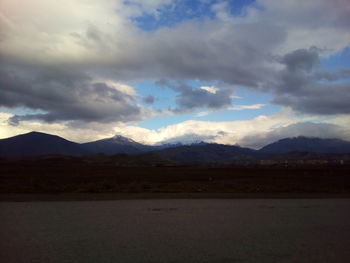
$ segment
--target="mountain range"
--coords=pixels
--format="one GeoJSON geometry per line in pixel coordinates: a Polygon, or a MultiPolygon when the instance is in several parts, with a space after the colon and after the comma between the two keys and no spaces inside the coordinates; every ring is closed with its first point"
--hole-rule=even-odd
{"type": "Polygon", "coordinates": [[[152,152],[153,159],[157,154],[161,159],[165,159],[177,162],[216,162],[233,160],[236,158],[246,159],[269,155],[284,154],[291,152],[304,152],[328,154],[337,154],[350,153],[350,142],[337,139],[328,139],[301,137],[286,138],[265,146],[259,150],[255,150],[238,146],[209,143],[204,142],[188,145],[171,145],[171,144],[156,146],[145,145],[119,135],[109,138],[87,143],[78,143],[72,142],[58,136],[36,132],[19,135],[4,139],[0,139],[0,157],[21,157],[47,155],[53,155],[53,154],[74,156],[91,155],[101,153],[107,155],[122,154],[138,154],[152,152]]]}

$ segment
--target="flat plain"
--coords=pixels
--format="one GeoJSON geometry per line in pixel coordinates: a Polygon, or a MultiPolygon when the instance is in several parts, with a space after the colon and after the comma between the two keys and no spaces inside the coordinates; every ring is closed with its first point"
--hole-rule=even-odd
{"type": "Polygon", "coordinates": [[[101,162],[86,162],[80,159],[58,158],[39,160],[0,160],[0,193],[4,194],[13,193],[118,193],[268,193],[285,193],[289,194],[298,193],[333,194],[350,194],[350,165],[306,166],[228,166],[213,166],[209,165],[203,166],[162,166],[158,167],[146,166],[133,166],[127,167],[101,162]]]}

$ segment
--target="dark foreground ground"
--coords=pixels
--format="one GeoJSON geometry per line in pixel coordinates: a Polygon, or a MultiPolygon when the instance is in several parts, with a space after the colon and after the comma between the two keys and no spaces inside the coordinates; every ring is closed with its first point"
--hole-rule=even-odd
{"type": "Polygon", "coordinates": [[[215,263],[273,263],[277,262],[304,263],[350,263],[350,199],[182,199],[149,199],[147,200],[129,200],[70,202],[0,202],[0,257],[2,263],[25,263],[29,262],[48,263],[86,263],[107,262],[140,263],[161,263],[165,262],[180,263],[186,262],[215,263]]]}
{"type": "Polygon", "coordinates": [[[121,194],[140,193],[217,193],[273,195],[278,194],[304,194],[329,195],[336,194],[350,195],[350,166],[343,165],[333,166],[268,167],[264,166],[236,167],[183,166],[163,167],[121,167],[109,164],[97,163],[90,163],[67,160],[49,160],[38,161],[22,160],[0,161],[0,194],[26,193],[39,194],[84,193],[117,193],[121,194]]]}
{"type": "Polygon", "coordinates": [[[208,263],[293,262],[341,263],[350,262],[350,167],[346,166],[262,167],[221,167],[187,166],[159,167],[119,167],[111,164],[64,161],[22,161],[0,161],[0,262],[9,263],[36,262],[40,263],[83,262],[122,262],[128,263],[195,262],[208,263]]]}

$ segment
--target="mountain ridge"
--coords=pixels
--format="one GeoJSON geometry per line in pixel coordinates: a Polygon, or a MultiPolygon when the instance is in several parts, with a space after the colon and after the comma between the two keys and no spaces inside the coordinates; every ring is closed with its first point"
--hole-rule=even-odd
{"type": "Polygon", "coordinates": [[[350,142],[338,139],[327,138],[323,139],[321,138],[315,137],[297,136],[299,137],[284,138],[263,147],[258,151],[269,154],[278,154],[291,152],[295,151],[299,151],[319,153],[350,153],[350,142]]]}
{"type": "Polygon", "coordinates": [[[187,145],[179,146],[156,151],[156,153],[165,158],[172,161],[186,163],[209,163],[214,162],[225,161],[238,156],[242,157],[245,156],[255,156],[257,153],[257,151],[252,149],[240,147],[239,146],[227,145],[211,143],[203,143],[205,144],[187,145]]]}
{"type": "Polygon", "coordinates": [[[91,142],[83,143],[78,143],[67,140],[59,136],[34,131],[24,134],[18,135],[0,140],[0,156],[4,157],[21,156],[34,156],[52,154],[71,155],[73,156],[97,154],[99,153],[107,155],[120,154],[137,154],[149,152],[153,152],[165,158],[180,162],[212,162],[228,160],[235,158],[250,158],[264,155],[281,154],[298,151],[303,152],[326,153],[350,153],[350,142],[338,139],[323,139],[315,137],[314,138],[302,136],[282,139],[267,145],[258,150],[255,150],[235,145],[228,145],[203,142],[186,145],[173,144],[161,145],[147,145],[139,143],[129,138],[119,135],[91,142]]]}

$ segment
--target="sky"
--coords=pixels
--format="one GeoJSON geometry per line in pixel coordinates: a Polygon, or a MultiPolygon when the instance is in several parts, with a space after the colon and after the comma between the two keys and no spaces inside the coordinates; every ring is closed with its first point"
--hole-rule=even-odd
{"type": "Polygon", "coordinates": [[[121,135],[142,143],[150,144],[205,141],[258,148],[284,137],[305,136],[350,140],[350,2],[346,0],[294,0],[233,0],[229,1],[211,0],[35,0],[0,0],[0,139],[35,130],[58,135],[75,142],[86,142],[121,135]]]}

